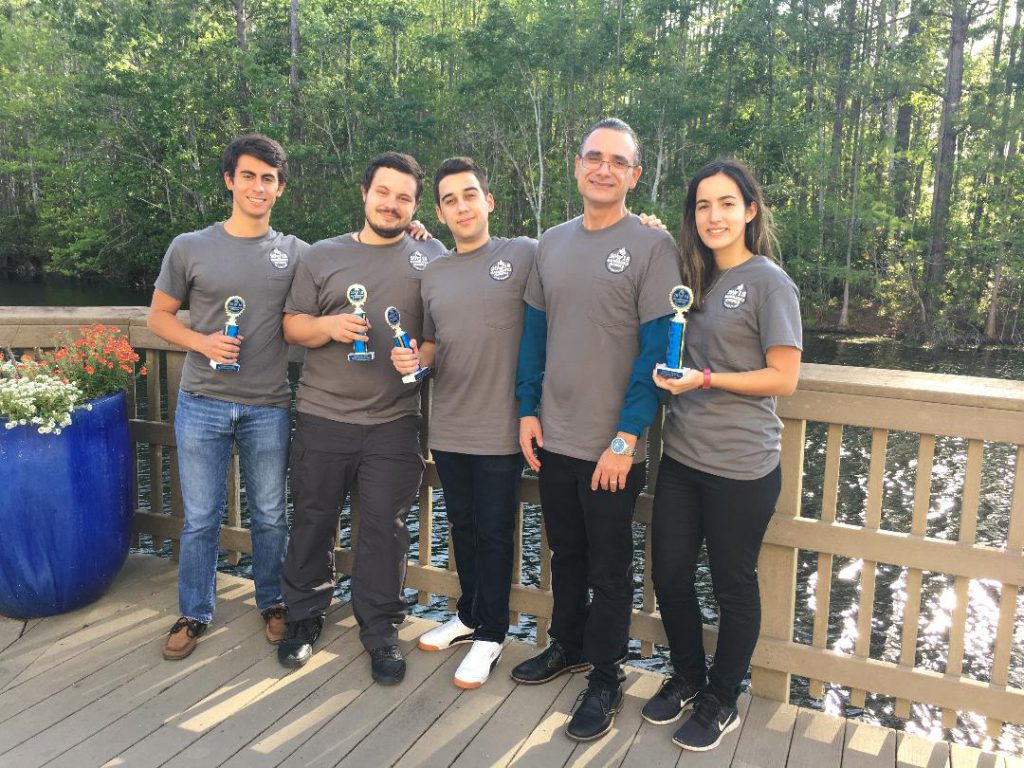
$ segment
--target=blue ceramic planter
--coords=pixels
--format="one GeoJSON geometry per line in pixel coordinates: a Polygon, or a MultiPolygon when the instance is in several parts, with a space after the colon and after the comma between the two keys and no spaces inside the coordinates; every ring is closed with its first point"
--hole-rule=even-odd
{"type": "Polygon", "coordinates": [[[92,400],[92,410],[76,409],[72,423],[58,435],[40,435],[32,425],[0,430],[0,613],[16,617],[47,616],[76,609],[99,598],[109,586],[127,557],[133,510],[133,462],[124,392],[92,400]]]}

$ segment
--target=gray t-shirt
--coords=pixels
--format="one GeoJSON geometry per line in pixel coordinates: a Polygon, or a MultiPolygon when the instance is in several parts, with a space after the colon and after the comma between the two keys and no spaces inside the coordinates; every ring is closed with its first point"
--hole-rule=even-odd
{"type": "MultiPolygon", "coordinates": [[[[783,269],[763,256],[756,256],[726,272],[705,298],[702,310],[689,313],[685,351],[685,366],[698,369],[708,368],[714,372],[742,372],[763,369],[766,364],[765,352],[771,346],[791,346],[802,350],[802,331],[798,289],[783,269]]],[[[697,389],[672,397],[663,430],[664,450],[670,457],[694,469],[731,479],[750,480],[761,478],[778,465],[782,423],[775,413],[776,398],[740,395],[717,389],[705,390],[697,389]]]]}
{"type": "Polygon", "coordinates": [[[291,314],[304,314],[316,317],[349,313],[354,310],[347,297],[348,287],[356,282],[366,287],[367,297],[364,307],[369,325],[369,349],[375,352],[375,360],[367,362],[350,362],[347,357],[354,345],[331,341],[318,348],[307,350],[297,395],[297,411],[345,423],[367,425],[386,423],[405,416],[419,414],[419,386],[403,383],[391,363],[390,352],[394,344],[394,332],[385,320],[385,308],[395,305],[400,311],[402,328],[412,338],[420,338],[422,319],[420,281],[427,263],[446,249],[438,240],[418,242],[406,236],[393,245],[369,245],[358,242],[351,233],[314,243],[299,262],[284,311],[291,314]]]}
{"type": "MultiPolygon", "coordinates": [[[[590,461],[598,460],[615,435],[633,365],[639,352],[638,332],[640,325],[672,313],[667,294],[680,280],[677,249],[670,235],[662,230],[644,227],[632,213],[611,226],[594,232],[584,229],[581,216],[549,230],[540,239],[536,265],[528,283],[524,301],[547,314],[548,332],[540,414],[546,450],[590,461]]],[[[635,463],[645,460],[644,434],[638,437],[635,463]]]]}
{"type": "Polygon", "coordinates": [[[432,390],[430,449],[480,455],[512,454],[519,451],[515,382],[517,355],[523,327],[523,294],[537,251],[537,240],[522,237],[514,239],[492,238],[484,246],[464,254],[453,252],[432,262],[423,274],[422,291],[424,312],[423,337],[437,341],[435,380],[432,390]]]}
{"type": "Polygon", "coordinates": [[[298,259],[309,246],[298,238],[269,230],[264,236],[252,238],[235,237],[226,232],[221,222],[199,231],[182,234],[173,240],[165,255],[155,287],[189,307],[191,328],[206,335],[222,329],[227,319],[224,305],[229,296],[238,295],[245,299],[245,309],[237,321],[242,340],[238,361],[241,369],[237,372],[216,371],[209,365],[209,359],[196,352],[188,351],[180,385],[186,391],[228,401],[256,405],[289,407],[290,395],[287,374],[287,346],[283,336],[281,315],[298,259]]]}

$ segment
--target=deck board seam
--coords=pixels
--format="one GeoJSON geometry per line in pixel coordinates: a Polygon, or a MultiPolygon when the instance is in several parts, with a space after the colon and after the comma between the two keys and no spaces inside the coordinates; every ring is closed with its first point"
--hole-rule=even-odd
{"type": "MultiPolygon", "coordinates": [[[[51,728],[61,725],[67,720],[79,714],[85,709],[116,695],[123,688],[133,682],[135,678],[129,678],[123,683],[103,694],[98,698],[85,703],[73,712],[60,718],[57,722],[50,724],[43,729],[24,741],[39,737],[51,728]]],[[[160,688],[152,698],[158,698],[177,685],[186,682],[195,674],[201,674],[204,670],[204,666],[198,668],[160,688]]],[[[244,643],[263,631],[262,626],[244,635],[235,643],[217,656],[218,658],[234,650],[244,643]]],[[[113,726],[125,718],[130,716],[136,710],[130,709],[103,724],[99,730],[113,726]]],[[[64,755],[79,746],[94,734],[89,734],[50,758],[55,759],[64,755]]],[[[241,613],[224,623],[224,627],[240,619],[248,618],[248,612],[241,613]]],[[[135,647],[132,652],[139,650],[149,643],[147,642],[135,647]]],[[[151,734],[147,733],[132,745],[133,746],[151,734]]],[[[149,668],[156,669],[156,665],[149,668]]],[[[176,663],[164,661],[163,663],[176,663]]]]}

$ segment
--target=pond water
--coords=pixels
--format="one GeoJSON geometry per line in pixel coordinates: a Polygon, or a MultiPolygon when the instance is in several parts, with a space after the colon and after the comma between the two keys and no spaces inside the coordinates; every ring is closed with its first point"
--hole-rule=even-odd
{"type": "MultiPolygon", "coordinates": [[[[888,340],[809,333],[803,360],[819,363],[1024,379],[1024,350],[1016,348],[951,349],[909,346],[888,340]]],[[[897,718],[892,698],[869,695],[863,709],[851,707],[847,690],[827,685],[823,699],[810,698],[806,679],[793,678],[794,702],[962,743],[1024,755],[1024,728],[1009,725],[999,734],[985,734],[983,719],[964,714],[953,729],[943,730],[939,710],[915,703],[908,720],[897,718]]],[[[986,444],[978,520],[978,543],[1005,546],[1015,466],[1013,448],[1004,444],[986,444]]],[[[936,443],[928,535],[956,540],[966,460],[965,440],[941,438],[936,443]]],[[[940,574],[923,574],[917,664],[939,672],[944,670],[955,597],[953,581],[940,574]]],[[[118,288],[57,281],[46,284],[0,283],[0,302],[21,305],[89,305],[146,304],[148,296],[118,288]]],[[[916,470],[918,436],[893,432],[888,440],[882,528],[897,531],[909,531],[916,470]]],[[[876,569],[875,609],[872,618],[871,656],[897,662],[906,603],[907,569],[883,565],[876,569]]],[[[990,672],[1000,593],[1000,585],[972,580],[969,589],[964,673],[986,681],[990,672]]],[[[837,516],[840,522],[863,524],[871,434],[869,429],[847,428],[844,433],[837,516]]],[[[834,558],[828,646],[850,652],[855,644],[862,561],[834,558]]],[[[825,425],[808,424],[802,515],[819,516],[825,451],[825,425]]],[[[797,610],[794,639],[809,643],[814,614],[818,556],[802,553],[798,563],[797,610]]],[[[528,506],[524,518],[523,583],[535,584],[539,577],[540,509],[528,506]]],[[[1019,594],[1009,684],[1024,687],[1024,596],[1019,594]]],[[[433,564],[447,565],[447,528],[442,494],[434,493],[433,564]]],[[[416,592],[407,591],[413,613],[439,619],[447,618],[447,598],[436,598],[427,605],[414,605],[416,592]]],[[[717,618],[706,563],[701,565],[700,584],[706,622],[716,624],[717,618]]],[[[667,669],[667,649],[658,647],[653,658],[641,659],[635,642],[630,663],[660,672],[667,669]]],[[[639,608],[643,570],[643,529],[638,524],[635,528],[637,601],[639,608]]],[[[535,622],[526,617],[510,630],[513,637],[534,639],[535,622]]],[[[148,452],[139,452],[143,507],[148,503],[148,452]]],[[[240,575],[251,576],[248,557],[232,567],[224,555],[221,568],[240,575]]],[[[418,527],[415,513],[410,522],[413,539],[411,558],[418,557],[418,527]]],[[[348,506],[343,512],[343,543],[348,546],[348,506]]],[[[339,582],[337,596],[348,598],[348,577],[339,582]]],[[[166,460],[162,473],[170,473],[166,460]]]]}

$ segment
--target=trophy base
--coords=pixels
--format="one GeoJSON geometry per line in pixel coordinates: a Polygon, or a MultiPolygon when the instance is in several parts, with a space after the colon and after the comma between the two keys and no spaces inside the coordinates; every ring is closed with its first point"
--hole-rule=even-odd
{"type": "Polygon", "coordinates": [[[432,371],[430,367],[420,368],[412,373],[402,377],[402,381],[407,384],[411,383],[415,383],[424,379],[430,375],[432,371]]]}
{"type": "Polygon", "coordinates": [[[240,365],[236,363],[234,364],[223,364],[210,361],[211,366],[214,370],[222,372],[229,372],[234,373],[240,371],[240,365]]]}
{"type": "Polygon", "coordinates": [[[347,355],[347,359],[352,362],[364,362],[373,361],[375,358],[375,354],[372,350],[368,352],[358,353],[354,352],[347,355]]]}
{"type": "Polygon", "coordinates": [[[692,369],[686,368],[671,368],[664,364],[659,364],[655,369],[655,373],[663,378],[674,379],[678,379],[682,378],[689,373],[692,369]]]}

